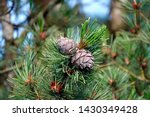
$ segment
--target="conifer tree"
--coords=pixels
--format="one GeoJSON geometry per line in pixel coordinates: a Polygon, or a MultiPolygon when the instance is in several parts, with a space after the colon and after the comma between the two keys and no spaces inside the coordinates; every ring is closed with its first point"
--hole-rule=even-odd
{"type": "Polygon", "coordinates": [[[125,14],[123,17],[126,25],[125,29],[114,33],[112,33],[107,25],[101,24],[96,20],[92,20],[89,18],[80,25],[69,27],[64,31],[60,31],[57,27],[51,27],[45,32],[39,34],[40,29],[44,29],[44,23],[41,18],[39,22],[32,27],[29,27],[30,32],[33,36],[29,38],[27,36],[26,42],[20,47],[20,51],[23,52],[16,64],[17,69],[15,71],[16,75],[17,76],[10,80],[13,86],[13,90],[10,99],[32,99],[30,100],[39,99],[59,99],[63,100],[74,99],[96,100],[107,99],[127,99],[131,100],[136,99],[150,99],[150,22],[149,17],[144,10],[149,10],[150,0],[146,0],[140,1],[132,0],[122,4],[125,10],[125,14]],[[33,38],[39,40],[34,44],[33,38]]]}

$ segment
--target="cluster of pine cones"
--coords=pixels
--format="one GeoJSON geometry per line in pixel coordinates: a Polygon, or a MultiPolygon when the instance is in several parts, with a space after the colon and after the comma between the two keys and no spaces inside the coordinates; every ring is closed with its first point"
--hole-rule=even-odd
{"type": "Polygon", "coordinates": [[[93,68],[94,64],[94,58],[90,52],[84,49],[78,49],[78,45],[77,44],[73,39],[69,39],[64,37],[60,37],[60,40],[59,38],[57,44],[59,48],[61,53],[67,55],[71,56],[71,63],[77,67],[77,68],[89,70],[93,68]]]}

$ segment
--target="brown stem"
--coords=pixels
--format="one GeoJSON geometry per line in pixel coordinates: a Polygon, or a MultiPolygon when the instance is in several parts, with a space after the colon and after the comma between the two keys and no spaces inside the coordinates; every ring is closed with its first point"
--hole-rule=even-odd
{"type": "Polygon", "coordinates": [[[105,68],[109,66],[111,66],[115,64],[116,63],[112,62],[111,63],[99,65],[99,68],[105,68]]]}
{"type": "Polygon", "coordinates": [[[150,82],[150,81],[144,78],[141,77],[143,76],[138,76],[131,71],[126,68],[115,62],[116,65],[121,69],[133,77],[139,80],[145,81],[146,82],[150,82]]]}
{"type": "Polygon", "coordinates": [[[13,71],[13,70],[22,66],[22,64],[21,64],[17,66],[14,66],[4,69],[0,71],[0,74],[9,73],[7,72],[13,71]]]}
{"type": "Polygon", "coordinates": [[[142,19],[144,19],[148,22],[150,22],[148,18],[146,17],[145,16],[142,12],[139,12],[140,16],[144,18],[142,19]]]}
{"type": "Polygon", "coordinates": [[[129,84],[125,85],[122,87],[114,91],[116,93],[120,92],[121,91],[127,87],[134,85],[135,85],[135,81],[134,81],[129,84]]]}

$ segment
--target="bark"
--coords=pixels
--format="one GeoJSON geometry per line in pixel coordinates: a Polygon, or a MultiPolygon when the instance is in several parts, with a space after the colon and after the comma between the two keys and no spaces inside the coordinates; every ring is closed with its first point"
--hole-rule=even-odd
{"type": "MultiPolygon", "coordinates": [[[[7,4],[7,0],[2,0],[1,3],[1,5],[3,9],[2,12],[3,10],[4,14],[0,16],[1,18],[1,22],[0,22],[2,26],[2,30],[3,38],[5,41],[5,47],[3,59],[1,62],[5,63],[2,67],[3,70],[11,67],[11,64],[10,64],[15,56],[13,56],[17,53],[12,51],[13,49],[11,48],[14,48],[13,42],[14,38],[13,40],[13,35],[14,29],[12,23],[11,25],[10,16],[10,12],[6,12],[8,11],[7,4]],[[4,62],[5,61],[7,62],[4,62]]],[[[6,80],[10,75],[11,77],[12,72],[11,70],[11,72],[7,72],[2,74],[0,74],[0,85],[1,87],[5,87],[7,90],[8,91],[10,87],[9,86],[8,82],[6,80]]]]}
{"type": "Polygon", "coordinates": [[[125,28],[124,20],[123,19],[122,14],[124,14],[123,8],[121,4],[127,2],[124,0],[119,0],[121,1],[113,0],[112,3],[111,18],[110,25],[110,29],[112,33],[116,33],[116,32],[121,30],[125,28]]]}
{"type": "MultiPolygon", "coordinates": [[[[1,17],[2,20],[1,21],[2,27],[3,37],[5,40],[5,54],[4,59],[9,61],[9,60],[13,59],[10,57],[12,57],[12,53],[10,48],[13,44],[13,31],[14,33],[13,25],[9,22],[11,22],[10,19],[10,12],[8,12],[8,13],[2,16],[1,17]]],[[[7,1],[6,0],[2,0],[2,5],[5,10],[7,10],[7,1]]]]}
{"type": "MultiPolygon", "coordinates": [[[[7,12],[9,13],[2,15],[4,16],[1,16],[2,21],[1,21],[3,33],[3,37],[8,41],[12,40],[13,38],[13,26],[10,22],[10,12],[7,12]]],[[[7,1],[6,0],[2,0],[2,4],[4,11],[3,9],[4,12],[8,10],[7,7],[7,1]]]]}

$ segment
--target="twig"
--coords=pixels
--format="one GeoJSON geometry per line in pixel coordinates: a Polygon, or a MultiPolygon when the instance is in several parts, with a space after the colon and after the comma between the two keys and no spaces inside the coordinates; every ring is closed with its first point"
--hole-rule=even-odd
{"type": "Polygon", "coordinates": [[[113,62],[110,63],[101,65],[99,65],[99,68],[103,68],[116,64],[113,62]]]}
{"type": "Polygon", "coordinates": [[[116,93],[124,89],[126,88],[124,87],[128,87],[135,84],[135,81],[131,82],[130,84],[128,84],[121,88],[116,90],[115,93],[116,93]]]}
{"type": "Polygon", "coordinates": [[[133,77],[139,80],[146,81],[146,82],[150,82],[149,80],[145,79],[144,79],[140,76],[138,76],[126,68],[122,66],[115,62],[116,65],[121,69],[132,76],[133,77]]]}
{"type": "Polygon", "coordinates": [[[15,3],[16,2],[12,1],[12,5],[9,10],[5,12],[0,14],[0,16],[7,15],[8,14],[14,9],[15,3]]]}
{"type": "Polygon", "coordinates": [[[0,16],[0,21],[3,21],[11,25],[13,25],[14,28],[23,27],[24,25],[22,24],[26,22],[24,22],[19,24],[15,24],[2,18],[0,16]]]}
{"type": "Polygon", "coordinates": [[[23,65],[21,63],[20,65],[9,67],[11,68],[7,68],[0,71],[0,74],[3,74],[11,71],[17,68],[19,68],[23,65]]]}
{"type": "Polygon", "coordinates": [[[140,14],[143,18],[144,19],[148,22],[150,22],[148,18],[144,16],[145,15],[141,12],[139,12],[140,14]]]}
{"type": "Polygon", "coordinates": [[[141,67],[141,76],[143,77],[140,77],[144,80],[146,80],[144,71],[141,67]]]}

